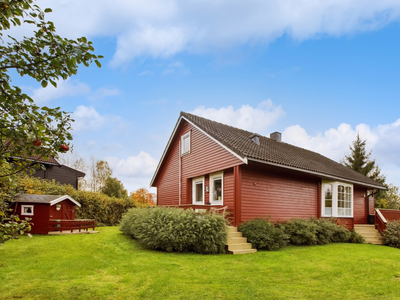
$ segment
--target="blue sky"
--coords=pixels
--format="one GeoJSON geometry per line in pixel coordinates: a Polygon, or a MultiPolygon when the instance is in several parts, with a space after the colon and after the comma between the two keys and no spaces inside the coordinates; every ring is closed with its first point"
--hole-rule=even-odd
{"type": "MultiPolygon", "coordinates": [[[[84,35],[94,42],[95,52],[104,56],[101,70],[94,65],[80,68],[77,75],[60,84],[56,90],[51,87],[44,89],[28,78],[15,78],[13,83],[21,85],[40,105],[59,106],[72,113],[76,120],[73,133],[75,153],[87,158],[91,156],[109,161],[117,178],[131,191],[139,187],[149,187],[150,180],[181,111],[189,112],[267,136],[274,131],[283,132],[283,141],[315,151],[339,161],[347,152],[358,131],[373,151],[372,156],[387,176],[387,182],[400,186],[400,111],[399,83],[400,75],[400,1],[357,1],[240,1],[118,0],[111,3],[101,0],[69,0],[49,1],[41,0],[37,3],[43,8],[51,7],[54,11],[46,17],[54,22],[59,33],[70,38],[84,35]]],[[[27,33],[29,28],[20,28],[16,34],[27,33]]]]}

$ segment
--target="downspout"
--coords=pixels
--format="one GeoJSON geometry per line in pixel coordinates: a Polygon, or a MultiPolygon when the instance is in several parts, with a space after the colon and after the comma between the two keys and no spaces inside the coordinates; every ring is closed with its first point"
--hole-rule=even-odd
{"type": "Polygon", "coordinates": [[[181,158],[182,160],[181,151],[181,141],[179,141],[179,153],[178,151],[179,159],[179,207],[181,204],[181,158]]]}

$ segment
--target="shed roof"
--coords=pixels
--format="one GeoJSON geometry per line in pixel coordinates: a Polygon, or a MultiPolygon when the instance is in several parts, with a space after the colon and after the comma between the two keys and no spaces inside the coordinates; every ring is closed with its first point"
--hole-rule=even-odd
{"type": "Polygon", "coordinates": [[[279,142],[273,139],[257,134],[259,137],[259,144],[252,141],[254,133],[217,122],[188,113],[182,112],[180,117],[158,167],[152,182],[153,183],[177,128],[182,120],[185,120],[202,131],[224,147],[229,151],[240,158],[245,164],[250,160],[285,168],[291,169],[316,175],[327,179],[342,180],[374,188],[387,189],[384,185],[318,153],[308,150],[283,142],[279,142]]]}
{"type": "Polygon", "coordinates": [[[50,204],[50,206],[54,205],[65,200],[69,200],[81,208],[81,204],[75,200],[71,197],[67,195],[59,196],[61,195],[46,195],[26,194],[21,194],[16,197],[15,202],[22,203],[37,203],[50,204]]]}

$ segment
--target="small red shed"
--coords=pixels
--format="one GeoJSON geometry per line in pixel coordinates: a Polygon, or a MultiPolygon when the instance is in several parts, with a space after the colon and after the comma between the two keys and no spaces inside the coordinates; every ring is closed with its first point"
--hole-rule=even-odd
{"type": "Polygon", "coordinates": [[[23,194],[17,196],[13,205],[14,213],[20,216],[21,219],[30,218],[33,225],[30,233],[48,234],[50,230],[50,223],[56,221],[60,222],[62,221],[75,220],[75,212],[76,206],[81,207],[80,203],[76,201],[71,197],[67,195],[62,196],[58,195],[45,195],[23,194]]]}

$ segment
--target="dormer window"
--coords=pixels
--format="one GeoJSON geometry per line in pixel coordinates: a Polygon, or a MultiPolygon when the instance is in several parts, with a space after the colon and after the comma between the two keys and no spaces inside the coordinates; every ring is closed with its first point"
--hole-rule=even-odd
{"type": "Polygon", "coordinates": [[[181,137],[181,155],[183,155],[189,153],[190,153],[190,132],[187,133],[181,137]]]}

